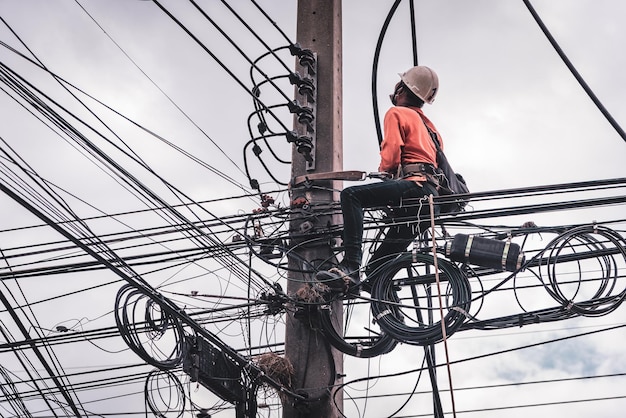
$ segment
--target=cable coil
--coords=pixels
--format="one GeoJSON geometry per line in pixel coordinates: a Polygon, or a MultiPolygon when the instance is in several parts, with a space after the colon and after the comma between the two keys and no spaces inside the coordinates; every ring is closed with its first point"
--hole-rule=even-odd
{"type": "Polygon", "coordinates": [[[121,336],[131,350],[149,364],[163,370],[175,368],[182,362],[182,355],[183,329],[180,322],[166,313],[154,299],[150,298],[133,286],[128,284],[121,287],[117,294],[115,304],[115,320],[121,336]],[[136,312],[141,312],[139,303],[144,303],[143,320],[137,322],[136,312]],[[171,328],[173,336],[164,337],[171,328]],[[145,345],[150,346],[150,351],[146,350],[145,345]]]}
{"type": "Polygon", "coordinates": [[[381,332],[378,336],[369,336],[366,338],[358,338],[358,342],[351,342],[347,339],[344,339],[336,330],[331,318],[331,311],[329,306],[319,309],[319,318],[323,333],[327,338],[329,343],[338,350],[345,354],[356,357],[363,358],[370,358],[391,352],[396,346],[398,341],[385,332],[381,332]]]}
{"type": "MultiPolygon", "coordinates": [[[[398,341],[424,346],[433,344],[443,340],[443,334],[440,321],[427,325],[421,315],[421,310],[427,309],[434,310],[427,307],[420,307],[415,289],[417,285],[429,286],[433,281],[433,274],[428,274],[396,280],[396,274],[405,268],[410,273],[416,266],[429,268],[434,262],[433,255],[417,253],[418,254],[404,253],[387,265],[382,267],[380,273],[373,282],[371,310],[381,329],[398,341]],[[398,292],[406,285],[410,285],[413,296],[414,305],[409,305],[399,297],[398,292]],[[417,312],[417,319],[415,327],[405,322],[417,312]]],[[[450,336],[462,325],[466,318],[465,313],[469,311],[471,298],[471,288],[468,280],[458,267],[454,263],[438,257],[437,261],[441,280],[448,281],[449,296],[448,311],[443,319],[446,327],[446,335],[450,336]]]]}

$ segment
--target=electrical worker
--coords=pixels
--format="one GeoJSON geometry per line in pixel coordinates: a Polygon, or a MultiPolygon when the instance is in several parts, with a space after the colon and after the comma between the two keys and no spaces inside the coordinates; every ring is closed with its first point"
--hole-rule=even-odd
{"type": "MultiPolygon", "coordinates": [[[[425,66],[415,66],[400,75],[400,79],[390,97],[394,106],[385,113],[383,140],[381,144],[379,172],[388,174],[390,179],[385,181],[348,187],[341,192],[340,199],[344,225],[343,235],[344,257],[338,265],[328,270],[320,271],[315,275],[318,281],[328,284],[330,288],[355,296],[359,293],[362,253],[364,208],[396,207],[392,224],[366,267],[367,280],[370,286],[378,268],[405,250],[420,232],[421,225],[415,221],[422,205],[418,204],[420,198],[431,195],[437,196],[437,181],[434,175],[437,167],[436,148],[428,129],[436,136],[443,150],[443,143],[434,125],[424,114],[422,110],[424,103],[432,104],[438,91],[438,77],[433,70],[425,66]]],[[[421,213],[429,209],[426,202],[421,213]]]]}

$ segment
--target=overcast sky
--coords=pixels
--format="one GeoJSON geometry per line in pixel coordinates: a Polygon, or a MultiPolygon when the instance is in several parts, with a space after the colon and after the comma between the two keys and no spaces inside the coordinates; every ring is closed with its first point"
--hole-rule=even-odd
{"type": "MultiPolygon", "coordinates": [[[[186,2],[176,0],[162,1],[211,50],[212,58],[150,1],[133,0],[26,1],[0,0],[0,24],[0,61],[112,141],[107,142],[67,114],[62,115],[167,202],[214,200],[250,193],[244,167],[244,145],[250,140],[247,117],[255,111],[250,95],[250,63],[186,2]],[[48,70],[135,122],[126,120],[78,91],[70,89],[107,124],[106,128],[51,77],[4,46],[41,61],[48,70]],[[177,194],[122,153],[128,149],[181,192],[177,194]],[[205,163],[199,165],[145,131],[153,132],[205,163]]],[[[415,2],[419,63],[433,68],[439,75],[440,89],[434,104],[423,109],[444,137],[447,155],[474,192],[624,177],[625,142],[591,101],[544,36],[521,0],[423,0],[415,2]]],[[[613,400],[469,413],[460,416],[521,416],[622,417],[623,377],[520,386],[520,383],[625,372],[626,360],[621,345],[626,333],[622,329],[459,364],[452,368],[455,389],[498,384],[513,385],[494,389],[456,391],[456,408],[461,411],[509,406],[574,401],[578,398],[619,397],[613,400]]],[[[0,93],[2,150],[10,148],[42,177],[65,191],[57,190],[80,218],[143,209],[149,206],[76,146],[43,124],[9,94],[0,93]]],[[[618,124],[626,126],[626,54],[626,4],[618,0],[534,0],[532,4],[586,82],[618,124]]],[[[371,91],[372,60],[380,29],[393,2],[389,0],[343,0],[343,116],[344,170],[377,171],[378,145],[373,118],[371,91]]],[[[453,361],[623,323],[623,311],[606,317],[491,332],[456,334],[449,344],[453,361]]],[[[110,313],[119,283],[75,297],[39,304],[23,318],[36,317],[45,336],[59,325],[89,329],[113,325],[110,313]]],[[[378,75],[378,100],[381,116],[389,105],[388,96],[401,73],[413,65],[408,2],[401,3],[383,43],[378,75]]],[[[372,395],[412,392],[417,374],[381,380],[350,386],[350,397],[370,395],[370,400],[346,401],[346,416],[382,417],[400,407],[406,396],[383,400],[372,395]]],[[[7,284],[6,292],[25,292],[14,304],[41,300],[117,279],[106,271],[80,275],[58,275],[7,284]]],[[[153,285],[184,282],[167,290],[234,293],[244,288],[222,271],[187,265],[176,272],[150,279],[153,285]]],[[[40,227],[35,234],[15,228],[42,223],[10,199],[2,196],[1,249],[59,240],[58,234],[40,227]]],[[[86,358],[78,355],[76,344],[56,351],[66,373],[139,361],[120,341],[106,341],[86,358]]],[[[421,367],[422,349],[404,344],[379,360],[346,359],[346,380],[421,367]]],[[[267,52],[219,1],[198,2],[252,60],[267,52]]],[[[230,2],[267,44],[275,48],[287,44],[283,37],[249,2],[230,2]]],[[[546,226],[588,223],[622,216],[599,210],[551,213],[529,219],[546,226]]],[[[295,41],[296,1],[263,0],[258,2],[290,39],[295,41]]],[[[139,229],[163,224],[155,214],[119,218],[120,224],[94,223],[90,226],[97,235],[114,231],[139,229]]],[[[251,212],[259,199],[244,197],[205,205],[208,212],[219,217],[251,212]]],[[[414,401],[398,416],[428,416],[432,404],[427,376],[423,375],[414,401]]],[[[284,190],[274,195],[280,205],[289,204],[284,187],[276,185],[247,148],[252,177],[259,179],[263,191],[284,190]]],[[[122,409],[120,402],[88,404],[91,393],[82,398],[85,408],[101,413],[124,410],[143,411],[142,394],[129,399],[122,409]]],[[[224,328],[224,338],[237,348],[245,347],[243,325],[235,322],[224,328]]],[[[289,165],[275,162],[266,148],[262,155],[279,181],[288,182],[289,165]]],[[[2,353],[2,365],[15,374],[13,380],[26,378],[19,363],[10,352],[2,353]]],[[[285,101],[266,84],[259,97],[268,107],[285,101]]],[[[286,74],[283,66],[265,57],[258,66],[270,75],[286,74]]],[[[279,158],[289,160],[291,151],[283,136],[271,142],[279,158]]],[[[280,319],[275,332],[270,318],[255,334],[272,333],[264,342],[280,340],[280,319]]],[[[486,308],[485,314],[506,314],[497,310],[516,302],[511,297],[486,308]]],[[[528,219],[495,219],[488,224],[518,224],[528,219]]],[[[277,53],[289,67],[294,61],[284,49],[277,53]]],[[[277,113],[291,129],[291,116],[278,109],[277,113]]],[[[550,237],[535,237],[534,248],[540,248],[550,237]]],[[[439,371],[442,388],[448,388],[446,370],[439,371]]],[[[450,410],[449,393],[442,392],[443,404],[450,410]]],[[[477,202],[476,210],[499,202],[477,202]]],[[[525,302],[534,309],[541,305],[532,298],[525,302]]],[[[291,93],[284,78],[275,82],[291,93]]],[[[13,323],[3,310],[2,322],[13,323]]],[[[215,416],[235,416],[231,410],[215,416]]]]}

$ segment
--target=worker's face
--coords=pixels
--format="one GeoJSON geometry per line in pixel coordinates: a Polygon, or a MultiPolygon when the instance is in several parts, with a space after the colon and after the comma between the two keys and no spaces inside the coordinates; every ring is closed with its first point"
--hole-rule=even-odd
{"type": "Polygon", "coordinates": [[[390,95],[391,102],[395,107],[397,104],[399,94],[400,96],[403,92],[404,86],[402,82],[400,81],[395,85],[393,94],[390,95]]]}

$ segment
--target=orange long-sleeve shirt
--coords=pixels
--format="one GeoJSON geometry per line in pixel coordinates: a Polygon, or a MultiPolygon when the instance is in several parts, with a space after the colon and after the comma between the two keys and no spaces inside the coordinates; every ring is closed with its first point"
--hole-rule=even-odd
{"type": "MultiPolygon", "coordinates": [[[[384,118],[384,136],[381,146],[379,171],[396,174],[399,166],[410,163],[429,163],[437,167],[436,158],[436,148],[424,124],[424,121],[431,130],[437,134],[441,148],[443,149],[443,142],[435,127],[429,119],[425,116],[420,108],[412,107],[394,106],[387,111],[384,118]]],[[[426,178],[412,178],[412,180],[422,181],[426,178]]]]}

